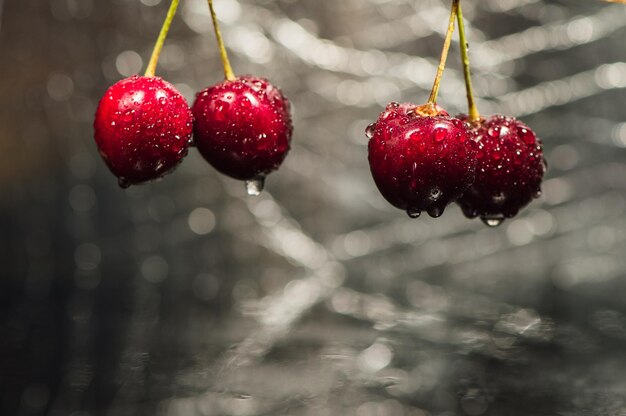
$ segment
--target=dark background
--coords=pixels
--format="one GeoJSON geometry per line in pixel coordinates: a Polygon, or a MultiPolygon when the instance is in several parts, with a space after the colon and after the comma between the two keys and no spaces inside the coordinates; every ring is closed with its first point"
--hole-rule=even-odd
{"type": "MultiPolygon", "coordinates": [[[[626,6],[592,1],[464,0],[480,110],[519,116],[542,137],[550,167],[540,199],[495,230],[464,218],[454,205],[439,219],[411,219],[382,200],[369,175],[364,129],[389,101],[426,101],[446,25],[449,3],[437,0],[215,0],[235,71],[265,76],[281,87],[293,103],[295,127],[292,149],[282,168],[268,177],[266,191],[259,197],[246,197],[243,184],[219,175],[192,150],[177,172],[159,182],[122,191],[99,158],[92,136],[92,119],[99,98],[111,83],[144,69],[168,5],[166,0],[0,0],[0,415],[307,415],[402,416],[449,415],[626,415],[626,250],[626,90],[626,6]]],[[[192,101],[194,92],[221,79],[222,73],[205,1],[183,0],[157,71],[192,101]]],[[[464,110],[465,102],[457,45],[453,45],[438,102],[452,113],[464,110]]]]}

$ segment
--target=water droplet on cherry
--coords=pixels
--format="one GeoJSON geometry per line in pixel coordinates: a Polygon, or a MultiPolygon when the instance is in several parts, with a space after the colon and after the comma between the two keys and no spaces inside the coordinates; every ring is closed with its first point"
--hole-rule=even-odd
{"type": "Polygon", "coordinates": [[[445,139],[448,133],[446,129],[441,127],[439,127],[434,129],[433,133],[435,140],[435,141],[440,142],[445,139]]]}
{"type": "Polygon", "coordinates": [[[249,196],[256,196],[260,195],[264,188],[265,176],[258,176],[254,178],[245,181],[246,191],[249,196]]]}
{"type": "Polygon", "coordinates": [[[500,205],[505,202],[506,198],[505,194],[502,192],[497,192],[499,193],[495,193],[492,197],[493,202],[498,205],[500,205]]]}
{"type": "Polygon", "coordinates": [[[442,194],[441,190],[437,187],[433,187],[430,192],[429,197],[432,201],[435,201],[439,199],[442,194]]]}
{"type": "Polygon", "coordinates": [[[464,215],[468,218],[474,218],[478,216],[478,212],[477,210],[467,206],[461,206],[462,211],[464,215]]]}
{"type": "Polygon", "coordinates": [[[365,134],[368,139],[371,139],[373,136],[375,131],[376,125],[376,123],[370,123],[365,130],[365,134]]]}
{"type": "Polygon", "coordinates": [[[522,141],[528,145],[534,145],[536,141],[536,137],[534,133],[530,130],[524,127],[520,127],[519,129],[518,127],[518,134],[522,141]]]}
{"type": "Polygon", "coordinates": [[[501,225],[504,220],[504,218],[498,217],[481,217],[482,222],[486,225],[490,227],[496,227],[500,225],[501,225]]]}
{"type": "Polygon", "coordinates": [[[218,101],[215,113],[215,119],[221,121],[227,119],[228,113],[230,106],[231,105],[227,102],[223,101],[218,101]]]}
{"type": "Polygon", "coordinates": [[[417,209],[413,208],[408,208],[406,211],[409,217],[414,219],[420,217],[421,213],[421,211],[417,209]]]}
{"type": "Polygon", "coordinates": [[[431,217],[436,218],[440,217],[443,213],[445,208],[437,205],[433,205],[427,209],[427,212],[431,217]]]}
{"type": "Polygon", "coordinates": [[[490,127],[487,132],[489,136],[493,138],[496,138],[500,137],[500,131],[502,129],[498,126],[494,126],[496,127],[490,127]]]}
{"type": "Polygon", "coordinates": [[[118,185],[123,189],[129,188],[131,184],[129,180],[125,178],[121,177],[119,178],[118,179],[118,185]]]}

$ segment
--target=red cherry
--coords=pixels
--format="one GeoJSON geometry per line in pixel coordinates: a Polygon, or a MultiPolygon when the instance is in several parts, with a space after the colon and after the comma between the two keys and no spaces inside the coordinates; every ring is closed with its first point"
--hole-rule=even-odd
{"type": "Polygon", "coordinates": [[[278,168],[289,150],[292,131],[289,101],[283,96],[280,90],[265,79],[251,76],[243,76],[209,87],[197,94],[196,100],[192,108],[195,120],[194,127],[194,141],[202,156],[219,171],[234,178],[249,181],[248,192],[253,195],[259,193],[265,175],[278,168]]]}
{"type": "Polygon", "coordinates": [[[407,211],[409,216],[416,217],[423,211],[427,211],[430,216],[437,217],[441,215],[448,204],[460,197],[471,184],[474,179],[476,164],[475,147],[468,133],[466,123],[452,117],[446,112],[438,107],[428,104],[422,105],[390,103],[375,123],[369,126],[365,133],[370,137],[369,146],[369,162],[373,178],[382,195],[394,206],[407,211]]]}
{"type": "MultiPolygon", "coordinates": [[[[527,125],[514,118],[497,115],[493,115],[473,125],[472,132],[478,145],[478,164],[475,182],[458,201],[465,215],[470,218],[478,216],[489,226],[499,225],[504,219],[515,216],[521,208],[540,195],[545,166],[541,142],[527,125]]],[[[467,115],[460,115],[458,118],[467,119],[467,115]]]]}
{"type": "Polygon", "coordinates": [[[190,143],[193,123],[191,111],[183,96],[169,83],[158,77],[148,77],[135,75],[118,82],[109,88],[99,103],[94,123],[96,143],[102,156],[112,173],[118,177],[120,186],[125,187],[159,178],[172,171],[181,161],[186,154],[190,143]]]}

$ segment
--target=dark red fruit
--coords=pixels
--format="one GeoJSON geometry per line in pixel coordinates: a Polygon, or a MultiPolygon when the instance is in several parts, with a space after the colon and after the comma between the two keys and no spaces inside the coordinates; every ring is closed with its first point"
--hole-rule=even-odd
{"type": "MultiPolygon", "coordinates": [[[[541,142],[527,125],[516,119],[499,115],[494,115],[475,124],[472,129],[478,148],[477,154],[478,162],[476,178],[474,183],[458,201],[465,215],[471,218],[478,216],[488,225],[493,226],[499,225],[504,219],[515,216],[521,208],[540,195],[541,190],[540,186],[545,170],[545,165],[541,142]]],[[[459,118],[468,119],[464,114],[459,118]]]]}
{"type": "Polygon", "coordinates": [[[466,123],[452,117],[442,109],[428,104],[421,106],[392,103],[381,114],[376,122],[368,127],[366,134],[370,137],[369,146],[369,162],[373,178],[382,195],[394,206],[407,211],[409,216],[416,217],[426,210],[431,217],[439,217],[447,205],[457,199],[473,183],[476,166],[475,145],[470,139],[466,123]]]}
{"type": "Polygon", "coordinates": [[[265,79],[249,76],[243,76],[214,85],[198,93],[192,111],[195,119],[194,130],[194,141],[202,156],[219,171],[236,179],[261,181],[264,176],[279,167],[289,150],[292,131],[289,102],[280,91],[265,79]]]}
{"type": "Polygon", "coordinates": [[[158,77],[147,77],[135,75],[120,81],[110,87],[100,101],[97,110],[94,124],[96,141],[101,155],[111,171],[118,177],[120,185],[125,187],[159,178],[173,170],[185,156],[190,143],[193,123],[191,111],[183,96],[169,83],[158,77]]]}

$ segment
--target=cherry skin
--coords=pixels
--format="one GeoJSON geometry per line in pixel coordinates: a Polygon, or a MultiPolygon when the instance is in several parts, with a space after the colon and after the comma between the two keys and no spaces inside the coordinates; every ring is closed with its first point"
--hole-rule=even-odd
{"type": "Polygon", "coordinates": [[[251,76],[242,76],[232,80],[226,80],[216,85],[211,86],[198,93],[192,108],[194,119],[194,141],[201,155],[214,167],[222,173],[240,180],[262,180],[266,175],[279,167],[289,150],[292,131],[289,101],[284,97],[280,90],[265,79],[251,76]]]}
{"type": "Polygon", "coordinates": [[[169,83],[158,77],[148,77],[135,75],[118,82],[109,88],[99,102],[94,123],[95,139],[101,155],[112,173],[118,177],[120,186],[126,187],[132,184],[138,184],[159,178],[170,172],[179,164],[186,154],[191,141],[193,122],[191,111],[184,97],[169,83]]]}
{"type": "Polygon", "coordinates": [[[433,217],[440,216],[447,205],[457,199],[473,183],[476,166],[475,145],[471,140],[467,128],[467,124],[453,117],[440,108],[429,104],[422,105],[390,103],[380,115],[376,122],[368,127],[366,134],[370,139],[368,144],[370,169],[375,182],[380,192],[393,206],[407,211],[409,216],[417,218],[423,210],[433,217]]]}
{"type": "MultiPolygon", "coordinates": [[[[493,115],[474,124],[471,129],[478,146],[477,156],[478,164],[475,182],[458,201],[465,215],[470,218],[478,216],[489,226],[499,225],[503,220],[514,216],[534,198],[538,197],[541,192],[540,188],[546,165],[544,160],[541,142],[529,127],[517,119],[500,115],[493,115]]],[[[467,115],[460,115],[459,118],[467,119],[467,115]]]]}

